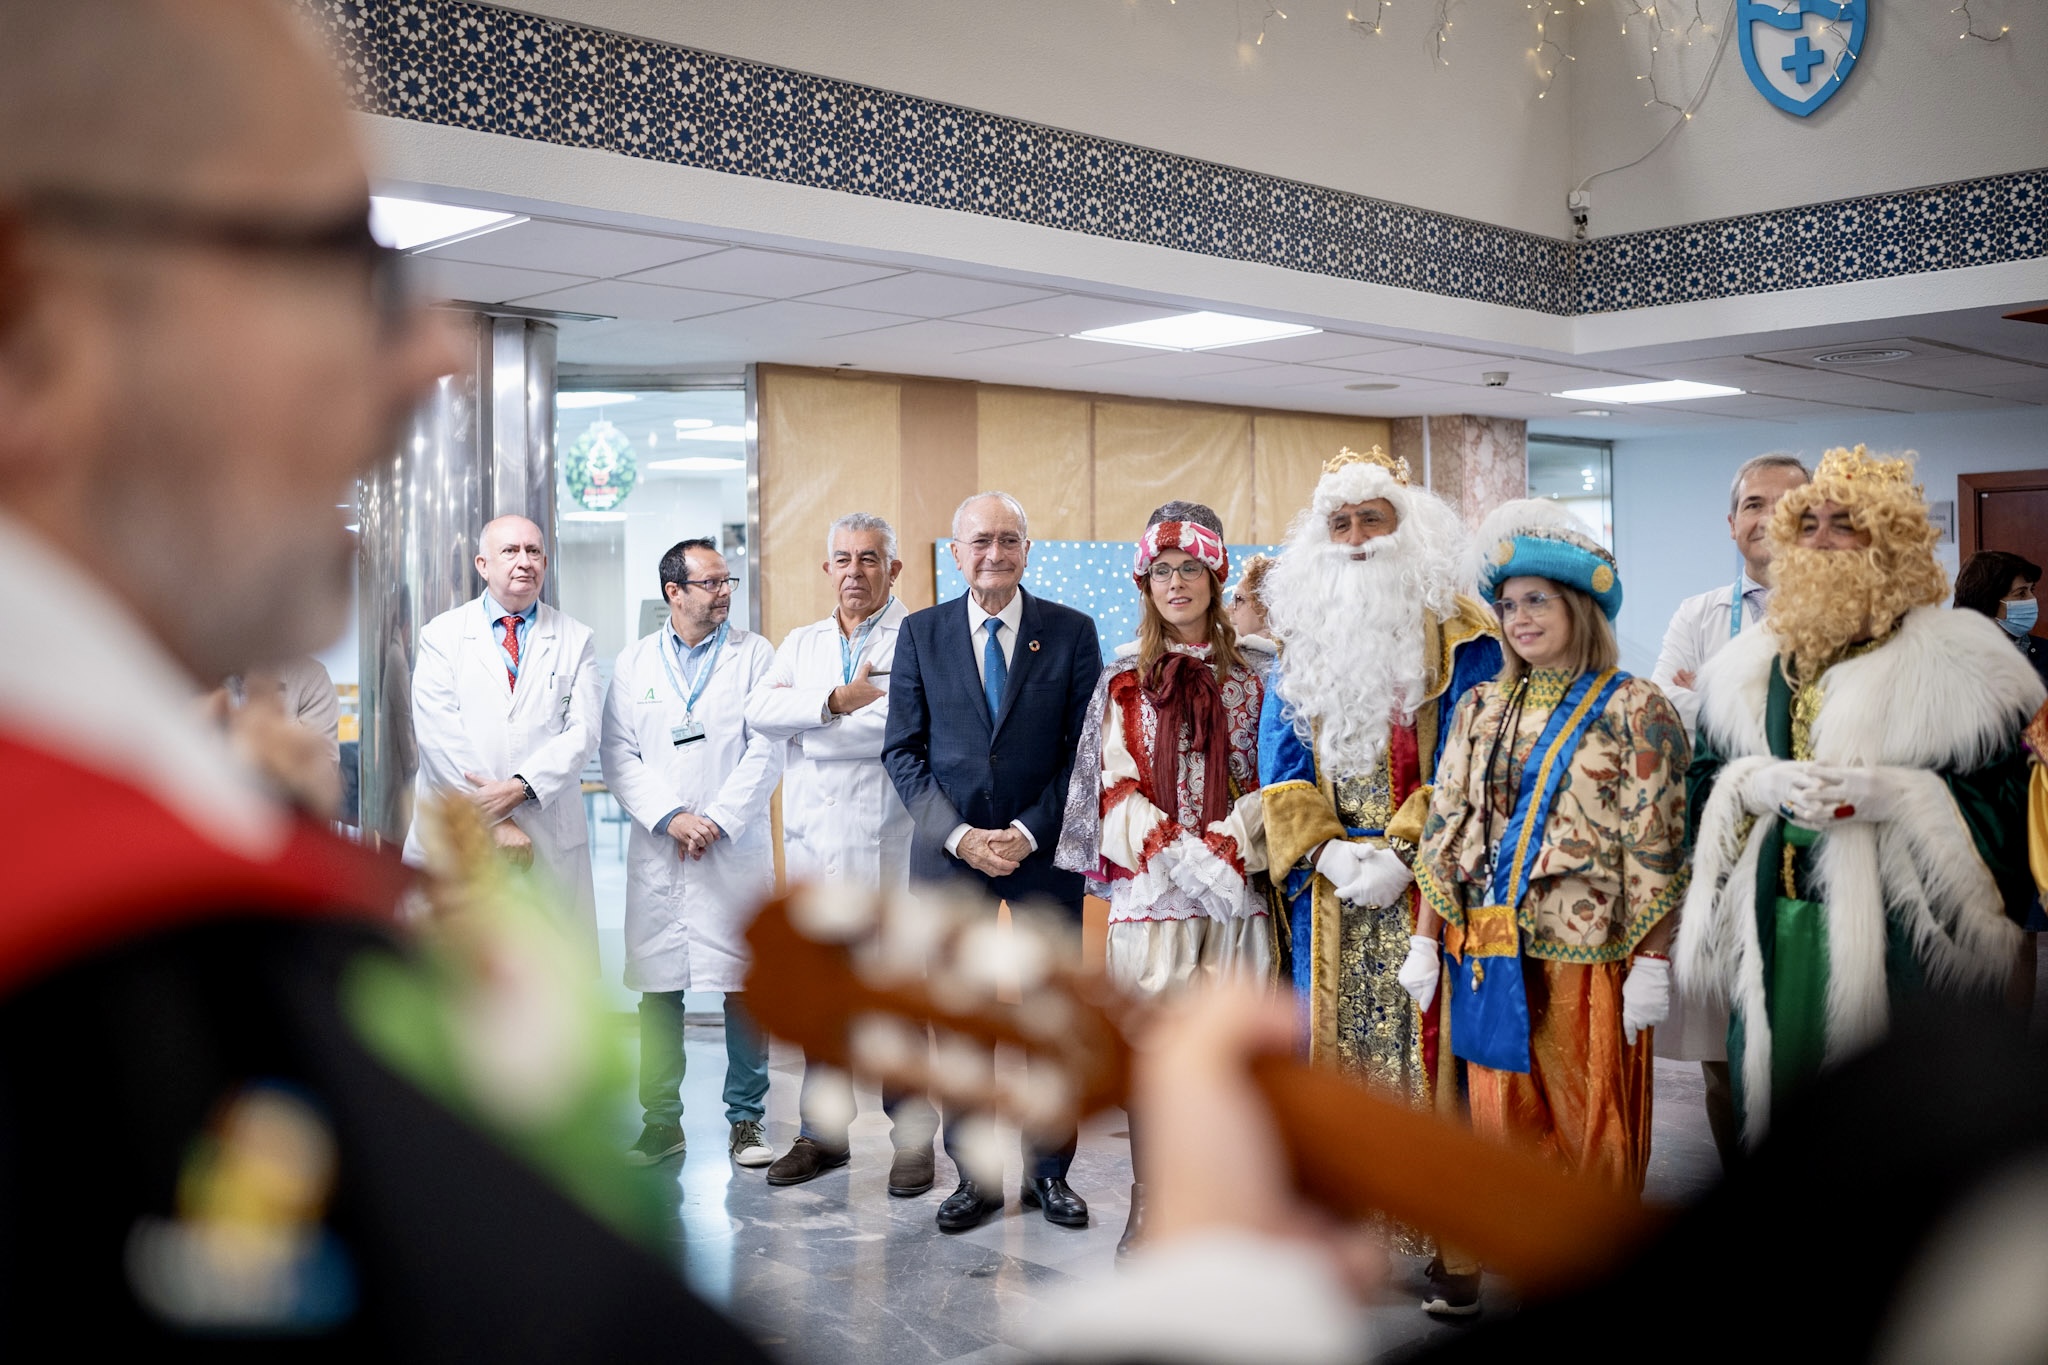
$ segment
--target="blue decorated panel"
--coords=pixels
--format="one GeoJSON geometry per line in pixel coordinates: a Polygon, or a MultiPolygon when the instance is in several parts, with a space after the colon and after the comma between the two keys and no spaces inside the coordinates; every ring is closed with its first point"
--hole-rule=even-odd
{"type": "MultiPolygon", "coordinates": [[[[1134,544],[1130,541],[1043,540],[1031,542],[1029,563],[1021,584],[1034,595],[1085,612],[1095,619],[1106,663],[1119,645],[1135,640],[1141,605],[1137,586],[1132,579],[1134,544]]],[[[965,594],[967,585],[950,552],[950,538],[941,538],[933,544],[937,600],[942,602],[965,594]]],[[[1242,564],[1255,554],[1278,555],[1281,545],[1228,545],[1233,578],[1242,564]]]]}

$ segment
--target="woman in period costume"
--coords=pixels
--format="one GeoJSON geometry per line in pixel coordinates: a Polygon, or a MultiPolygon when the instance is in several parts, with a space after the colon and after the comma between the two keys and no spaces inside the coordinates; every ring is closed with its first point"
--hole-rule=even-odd
{"type": "MultiPolygon", "coordinates": [[[[1137,646],[1103,670],[1079,746],[1058,854],[1058,866],[1082,872],[1108,901],[1107,971],[1130,995],[1158,998],[1222,976],[1269,980],[1273,970],[1272,928],[1266,900],[1251,880],[1266,864],[1255,739],[1264,690],[1259,665],[1239,651],[1221,592],[1229,566],[1219,518],[1200,503],[1169,502],[1153,513],[1136,553],[1134,576],[1143,604],[1137,646]]],[[[1119,1253],[1128,1249],[1142,1221],[1142,1184],[1134,1130],[1132,1212],[1119,1253]]]]}
{"type": "Polygon", "coordinates": [[[1686,885],[1684,781],[1690,753],[1678,713],[1654,685],[1618,671],[1611,623],[1623,596],[1612,558],[1569,514],[1547,502],[1524,500],[1505,505],[1484,522],[1475,543],[1486,562],[1479,577],[1502,622],[1506,656],[1500,677],[1467,695],[1457,710],[1440,764],[1416,868],[1423,910],[1403,983],[1422,1002],[1448,990],[1452,1052],[1467,1062],[1472,1123],[1478,1132],[1544,1151],[1570,1168],[1622,1189],[1640,1192],[1651,1147],[1652,1027],[1669,1012],[1669,965],[1664,953],[1686,885]]]}

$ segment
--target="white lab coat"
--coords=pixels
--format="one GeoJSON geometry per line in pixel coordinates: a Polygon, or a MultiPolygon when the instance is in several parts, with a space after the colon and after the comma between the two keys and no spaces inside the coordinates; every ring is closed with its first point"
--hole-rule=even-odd
{"type": "MultiPolygon", "coordinates": [[[[828,878],[892,890],[907,888],[913,822],[880,760],[888,713],[887,695],[846,716],[829,715],[828,694],[845,680],[837,619],[829,618],[791,632],[776,655],[773,666],[748,701],[747,720],[755,729],[786,744],[782,810],[786,867],[790,880],[828,878]]],[[[865,641],[861,657],[872,665],[871,680],[886,693],[900,627],[908,612],[900,601],[891,601],[865,641]]]]}
{"type": "MultiPolygon", "coordinates": [[[[1677,684],[1676,675],[1683,670],[1695,674],[1730,641],[1729,627],[1734,584],[1725,584],[1719,588],[1684,599],[1677,608],[1666,630],[1652,679],[1672,703],[1684,723],[1689,741],[1697,728],[1700,701],[1697,691],[1677,684]]],[[[1744,629],[1757,628],[1745,621],[1744,629]]],[[[1745,575],[1744,586],[1750,586],[1745,575]]]]}
{"type": "Polygon", "coordinates": [[[729,992],[741,990],[748,957],[743,935],[757,909],[774,889],[774,869],[769,801],[782,767],[782,745],[746,724],[746,698],[773,663],[773,651],[761,636],[732,627],[693,715],[705,729],[705,739],[677,747],[670,733],[687,715],[660,657],[671,628],[666,624],[619,655],[605,703],[601,760],[609,790],[633,822],[628,841],[624,985],[640,992],[692,990],[729,992]],[[712,819],[725,833],[699,861],[679,856],[680,844],[653,827],[678,808],[712,819]]]}
{"type": "MultiPolygon", "coordinates": [[[[1697,690],[1679,685],[1675,677],[1681,670],[1697,674],[1711,658],[1732,641],[1729,631],[1736,590],[1733,583],[1682,600],[1665,633],[1653,679],[1681,716],[1689,743],[1696,737],[1701,698],[1697,690]]],[[[1654,1032],[1654,1052],[1661,1058],[1684,1061],[1724,1061],[1729,1016],[1725,1006],[1686,997],[1682,992],[1673,992],[1669,1016],[1654,1032]]],[[[1753,586],[1745,573],[1740,582],[1744,589],[1753,586]]],[[[1760,629],[1745,618],[1744,630],[1760,629]]]]}
{"type": "MultiPolygon", "coordinates": [[[[572,927],[584,938],[595,960],[596,926],[588,825],[581,793],[581,773],[598,744],[603,692],[589,627],[542,602],[527,633],[517,689],[509,686],[494,624],[486,621],[481,596],[434,618],[420,631],[412,682],[412,714],[418,758],[414,810],[419,811],[429,793],[442,789],[472,791],[466,772],[493,781],[522,775],[539,799],[517,806],[508,818],[532,839],[535,861],[573,900],[572,927]]],[[[421,866],[424,856],[417,819],[406,837],[405,861],[421,866]]]]}

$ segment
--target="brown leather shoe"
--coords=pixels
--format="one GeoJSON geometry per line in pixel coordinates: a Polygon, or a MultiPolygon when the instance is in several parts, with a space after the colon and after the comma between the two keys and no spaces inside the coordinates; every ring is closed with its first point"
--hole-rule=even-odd
{"type": "Polygon", "coordinates": [[[808,1137],[799,1136],[789,1151],[769,1165],[764,1176],[769,1185],[784,1186],[804,1183],[829,1170],[846,1165],[850,1157],[850,1149],[830,1149],[808,1137]]]}
{"type": "Polygon", "coordinates": [[[889,1175],[887,1189],[891,1196],[907,1198],[921,1195],[931,1189],[935,1182],[935,1159],[933,1150],[929,1145],[921,1148],[900,1148],[895,1151],[889,1175]]]}

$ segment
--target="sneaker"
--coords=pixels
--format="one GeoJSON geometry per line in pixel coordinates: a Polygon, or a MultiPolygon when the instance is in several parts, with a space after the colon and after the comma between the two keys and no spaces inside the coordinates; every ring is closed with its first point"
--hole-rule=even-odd
{"type": "Polygon", "coordinates": [[[772,1150],[766,1145],[761,1122],[757,1120],[743,1120],[732,1124],[729,1142],[729,1152],[734,1162],[743,1167],[767,1166],[774,1158],[772,1150]]]}
{"type": "Polygon", "coordinates": [[[638,1167],[652,1166],[685,1152],[686,1144],[684,1135],[679,1125],[667,1123],[647,1122],[638,1140],[625,1154],[626,1164],[638,1167]]]}
{"type": "Polygon", "coordinates": [[[1426,1273],[1429,1287],[1425,1294],[1422,1306],[1425,1312],[1442,1317],[1467,1317],[1481,1313],[1480,1294],[1480,1273],[1456,1274],[1444,1270],[1441,1257],[1431,1261],[1426,1273]]]}

